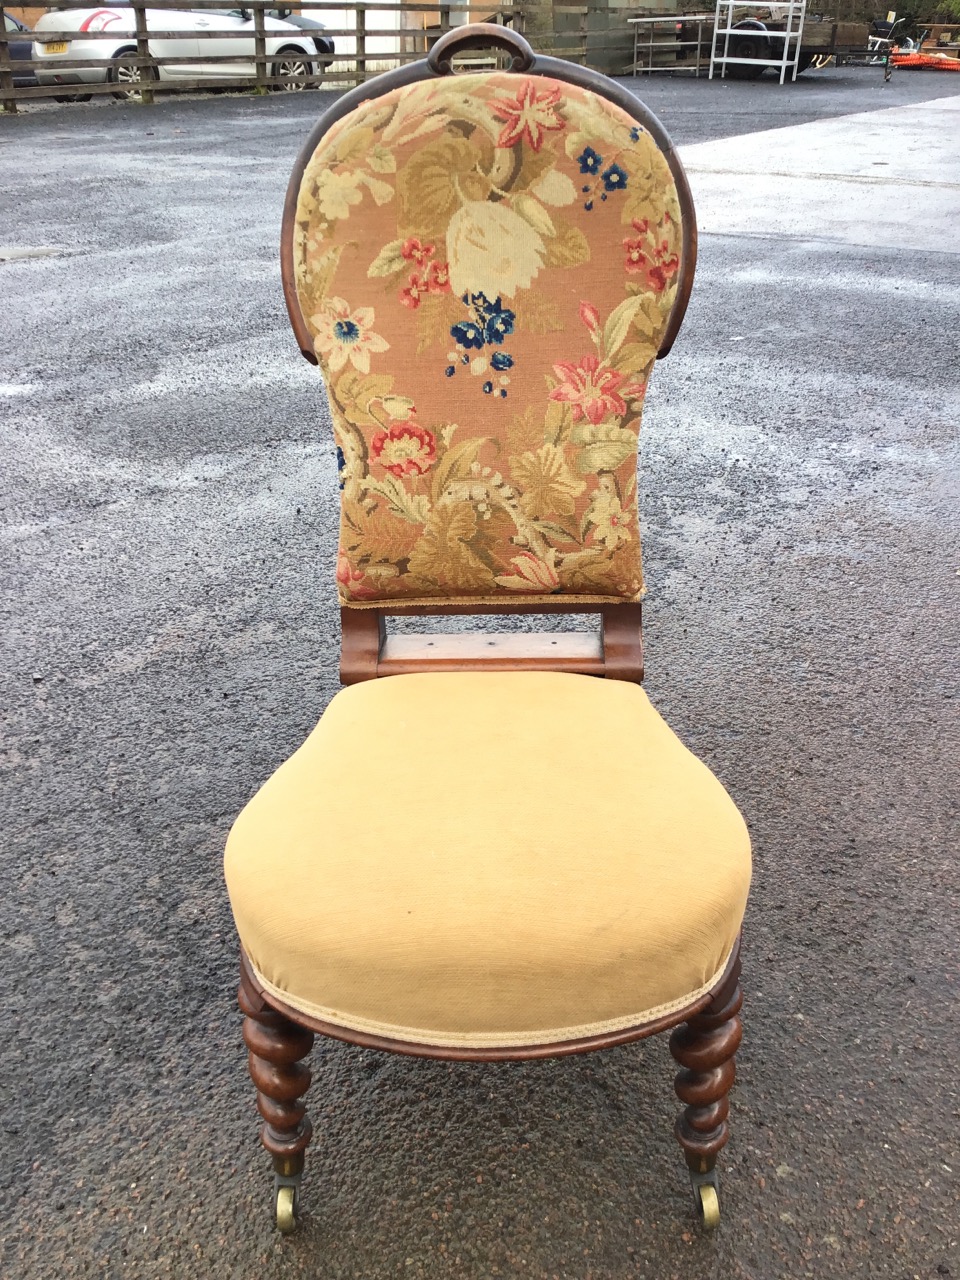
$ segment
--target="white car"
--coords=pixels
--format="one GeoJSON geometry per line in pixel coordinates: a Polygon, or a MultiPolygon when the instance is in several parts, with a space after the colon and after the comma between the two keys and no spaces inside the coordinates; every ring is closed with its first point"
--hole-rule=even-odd
{"type": "MultiPolygon", "coordinates": [[[[117,97],[135,96],[143,73],[127,59],[137,54],[134,12],[127,4],[105,8],[49,10],[35,24],[34,58],[40,64],[36,73],[41,86],[109,82],[117,85],[117,97]],[[103,32],[103,38],[72,41],[44,39],[43,32],[103,32]],[[90,65],[58,69],[58,63],[80,61],[90,65]]],[[[252,13],[242,9],[194,11],[146,10],[147,31],[184,32],[172,39],[149,40],[150,53],[157,58],[198,58],[215,55],[218,61],[171,62],[158,68],[159,82],[210,77],[233,80],[255,76],[255,37],[252,13]],[[199,39],[196,34],[207,30],[228,33],[221,37],[199,39]]],[[[311,34],[285,21],[265,16],[265,54],[275,59],[270,70],[283,89],[303,89],[304,77],[326,68],[332,57],[332,41],[318,32],[311,34]]]]}

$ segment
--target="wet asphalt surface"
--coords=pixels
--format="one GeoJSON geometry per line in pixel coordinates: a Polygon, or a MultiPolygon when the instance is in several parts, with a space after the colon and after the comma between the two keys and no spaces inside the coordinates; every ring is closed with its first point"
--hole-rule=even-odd
{"type": "MultiPolygon", "coordinates": [[[[724,1223],[712,1239],[698,1232],[672,1124],[677,1110],[666,1038],[566,1061],[497,1066],[430,1064],[318,1043],[310,1105],[315,1124],[299,1235],[286,1241],[271,1229],[270,1188],[235,1012],[235,941],[219,866],[225,832],[244,801],[305,736],[336,688],[338,626],[331,583],[337,488],[318,375],[299,358],[282,309],[275,249],[285,179],[321,96],[42,108],[0,123],[0,245],[58,247],[58,256],[0,263],[0,424],[3,434],[3,886],[0,915],[6,985],[0,1067],[3,1277],[561,1277],[663,1280],[960,1276],[956,783],[958,306],[960,272],[955,240],[941,252],[705,236],[692,308],[673,356],[658,368],[643,425],[641,505],[645,534],[648,691],[668,720],[726,784],[747,816],[755,844],[755,883],[745,925],[745,1025],[729,1145],[721,1158],[724,1223]]],[[[681,143],[955,93],[935,75],[883,84],[872,69],[809,76],[792,88],[657,80],[640,91],[681,143]]]]}

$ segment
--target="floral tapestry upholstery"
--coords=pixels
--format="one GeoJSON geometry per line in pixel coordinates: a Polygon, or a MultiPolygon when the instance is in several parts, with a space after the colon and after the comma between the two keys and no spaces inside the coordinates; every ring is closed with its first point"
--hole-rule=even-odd
{"type": "Polygon", "coordinates": [[[674,180],[654,138],[616,104],[571,84],[540,76],[494,72],[427,79],[364,102],[324,133],[302,176],[296,215],[294,257],[298,301],[326,381],[336,439],[342,502],[337,576],[342,603],[352,605],[530,602],[561,596],[586,603],[639,599],[642,593],[636,482],[637,438],[645,388],[676,295],[681,253],[680,209],[674,180]]]}

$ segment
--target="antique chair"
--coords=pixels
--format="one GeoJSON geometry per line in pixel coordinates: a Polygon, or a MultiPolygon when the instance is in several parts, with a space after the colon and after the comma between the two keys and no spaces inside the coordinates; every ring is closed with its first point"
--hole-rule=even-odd
{"type": "Polygon", "coordinates": [[[293,1229],[310,1126],[303,1100],[311,1077],[304,1060],[317,1032],[359,1045],[429,1058],[502,1061],[582,1053],[669,1030],[683,1110],[676,1127],[705,1226],[718,1222],[716,1156],[727,1140],[728,1096],[740,1037],[739,938],[750,878],[750,842],[741,816],[719,782],[677,739],[642,692],[636,438],[647,376],[677,335],[692,285],[696,240],[692,200],[678,159],[660,123],[627,91],[592,71],[535,54],[518,34],[482,24],[447,34],[423,61],[379,77],[340,98],[311,133],[291,176],[282,235],[282,269],[290,317],[304,356],[322,367],[333,418],[342,498],[337,578],[342,609],[342,684],[312,735],[247,804],[227,840],[225,875],[242,948],[240,1002],[265,1147],[274,1159],[277,1226],[293,1229]],[[599,613],[601,633],[387,635],[387,615],[599,613]],[[481,45],[507,52],[508,69],[455,75],[451,57],[481,45]]]}

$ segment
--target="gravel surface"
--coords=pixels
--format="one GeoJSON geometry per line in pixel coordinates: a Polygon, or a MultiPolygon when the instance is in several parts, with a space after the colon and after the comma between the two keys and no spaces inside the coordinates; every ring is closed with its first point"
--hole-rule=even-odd
{"type": "MultiPolygon", "coordinates": [[[[745,1035],[723,1168],[724,1224],[712,1239],[698,1232],[672,1124],[677,1111],[666,1039],[570,1060],[511,1066],[433,1064],[318,1043],[310,1108],[315,1122],[300,1234],[284,1240],[271,1229],[270,1188],[235,1012],[235,939],[220,872],[222,840],[239,807],[306,735],[336,687],[337,620],[331,584],[336,475],[319,380],[292,343],[280,294],[276,250],[282,194],[295,153],[324,95],[46,107],[0,122],[0,247],[57,251],[0,261],[5,340],[0,357],[0,426],[3,443],[3,883],[0,923],[9,988],[0,1056],[1,1275],[25,1277],[511,1277],[933,1280],[960,1273],[956,784],[958,306],[960,275],[955,229],[939,253],[917,253],[909,232],[871,248],[796,236],[704,235],[695,298],[675,353],[657,371],[644,421],[641,488],[646,560],[648,690],[663,714],[733,792],[753,831],[757,871],[745,929],[745,1035]]],[[[945,77],[862,70],[810,75],[793,87],[657,80],[638,86],[679,142],[694,142],[955,94],[945,77]]],[[[937,180],[960,187],[960,160],[937,180]]]]}

